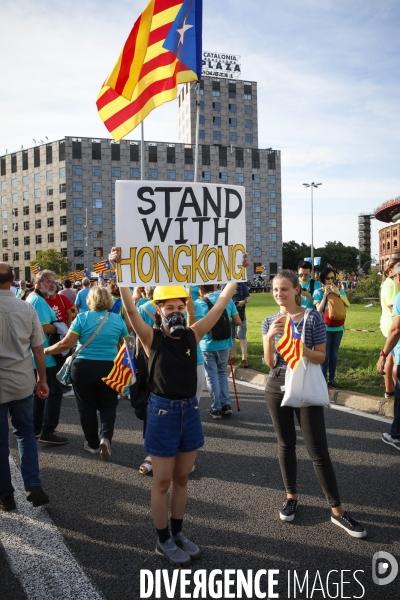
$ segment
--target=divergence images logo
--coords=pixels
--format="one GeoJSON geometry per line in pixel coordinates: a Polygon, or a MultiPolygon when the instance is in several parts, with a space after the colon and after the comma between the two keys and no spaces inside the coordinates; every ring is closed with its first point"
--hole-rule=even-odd
{"type": "Polygon", "coordinates": [[[373,555],[372,562],[372,577],[375,584],[382,586],[392,583],[397,576],[398,572],[398,564],[395,558],[389,553],[383,551],[379,551],[373,555]]]}

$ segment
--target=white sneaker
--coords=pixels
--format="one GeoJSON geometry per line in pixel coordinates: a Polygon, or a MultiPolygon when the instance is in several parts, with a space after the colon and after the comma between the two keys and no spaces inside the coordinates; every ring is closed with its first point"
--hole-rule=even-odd
{"type": "Polygon", "coordinates": [[[84,444],[84,450],[89,452],[93,454],[99,454],[100,452],[100,447],[95,449],[89,446],[87,441],[85,441],[84,444]]]}
{"type": "Polygon", "coordinates": [[[103,438],[100,442],[100,456],[103,460],[108,461],[110,460],[111,454],[111,446],[110,442],[107,438],[103,438]]]}
{"type": "Polygon", "coordinates": [[[399,450],[400,450],[400,439],[398,439],[392,438],[389,434],[385,433],[383,433],[382,436],[382,441],[387,444],[392,446],[399,450]]]}

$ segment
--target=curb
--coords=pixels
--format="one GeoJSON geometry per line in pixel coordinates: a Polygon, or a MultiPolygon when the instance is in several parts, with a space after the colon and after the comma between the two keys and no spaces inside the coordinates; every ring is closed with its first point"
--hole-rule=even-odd
{"type": "MultiPolygon", "coordinates": [[[[350,391],[329,389],[329,396],[332,403],[352,409],[389,418],[394,418],[394,404],[393,400],[380,399],[372,396],[350,391]]],[[[250,369],[245,369],[233,366],[234,374],[236,381],[247,382],[265,389],[267,375],[258,371],[250,369]]],[[[227,376],[231,378],[231,369],[228,364],[227,371],[227,376]]]]}

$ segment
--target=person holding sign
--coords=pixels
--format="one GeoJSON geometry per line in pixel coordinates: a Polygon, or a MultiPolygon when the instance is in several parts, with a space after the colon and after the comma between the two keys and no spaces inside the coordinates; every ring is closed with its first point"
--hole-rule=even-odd
{"type": "MultiPolygon", "coordinates": [[[[236,283],[229,283],[221,293],[213,308],[200,320],[187,328],[185,317],[188,295],[183,285],[157,286],[152,300],[156,307],[155,320],[157,329],[147,325],[139,314],[127,287],[120,287],[126,315],[142,344],[151,364],[150,393],[147,410],[147,422],[144,444],[145,451],[151,456],[153,469],[153,483],[151,495],[151,508],[153,520],[158,536],[155,553],[166,558],[177,567],[186,565],[199,556],[201,550],[181,532],[187,498],[187,482],[196,458],[196,451],[204,445],[204,440],[196,395],[197,379],[197,346],[202,338],[211,330],[229,303],[236,288],[236,283]],[[168,526],[168,506],[167,495],[170,485],[171,535],[168,526]]],[[[117,248],[112,248],[110,258],[115,264],[121,260],[117,248]]],[[[243,265],[246,269],[249,265],[247,254],[243,254],[243,265]]]]}
{"type": "Polygon", "coordinates": [[[306,309],[302,306],[302,289],[297,276],[293,271],[283,270],[273,280],[273,290],[274,298],[280,309],[278,313],[265,319],[262,324],[264,359],[270,370],[265,391],[266,401],[278,439],[279,461],[287,496],[279,513],[281,521],[293,522],[298,506],[295,414],[299,423],[307,450],[313,462],[315,473],[331,509],[331,522],[342,528],[352,537],[362,538],[367,535],[362,525],[345,512],[342,506],[335,474],[328,449],[323,406],[309,406],[298,408],[281,405],[284,394],[287,364],[280,353],[276,350],[276,345],[283,335],[287,316],[291,317],[297,331],[301,336],[305,321],[304,343],[301,354],[313,363],[321,365],[325,359],[326,333],[324,324],[319,314],[315,309],[311,309],[305,322],[306,309]]]}

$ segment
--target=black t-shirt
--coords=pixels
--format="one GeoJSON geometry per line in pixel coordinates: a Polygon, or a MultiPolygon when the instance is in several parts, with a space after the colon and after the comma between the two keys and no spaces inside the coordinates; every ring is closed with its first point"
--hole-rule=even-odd
{"type": "Polygon", "coordinates": [[[154,330],[154,336],[158,335],[162,337],[162,345],[160,351],[156,357],[153,369],[153,377],[149,383],[150,391],[161,397],[173,400],[191,398],[196,395],[197,385],[197,346],[195,336],[190,327],[181,338],[173,338],[165,335],[159,330],[154,330]]]}

